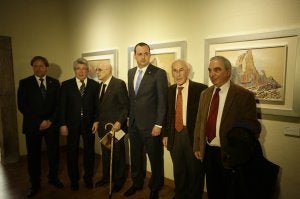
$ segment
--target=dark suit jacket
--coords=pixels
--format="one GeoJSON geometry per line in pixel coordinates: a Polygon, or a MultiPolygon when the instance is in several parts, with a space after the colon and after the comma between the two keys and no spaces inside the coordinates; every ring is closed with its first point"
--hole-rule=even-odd
{"type": "MultiPolygon", "coordinates": [[[[186,127],[188,130],[191,143],[191,146],[193,146],[194,134],[194,130],[195,124],[198,108],[200,96],[201,92],[207,88],[207,86],[206,85],[189,80],[188,100],[187,104],[186,123],[186,127]]],[[[167,148],[168,150],[172,150],[174,144],[175,126],[175,113],[176,93],[177,85],[175,84],[169,87],[168,98],[168,103],[167,120],[166,127],[163,132],[164,136],[164,137],[168,137],[168,143],[167,148]]]]}
{"type": "MultiPolygon", "coordinates": [[[[224,155],[223,149],[228,143],[227,137],[227,133],[231,130],[236,123],[245,121],[255,129],[260,129],[260,124],[257,119],[256,107],[256,103],[255,98],[253,93],[246,89],[231,82],[230,85],[225,102],[222,116],[221,118],[220,129],[219,133],[221,146],[222,155],[224,155]]],[[[210,101],[214,90],[214,86],[209,87],[209,88],[202,92],[200,99],[199,110],[197,116],[196,124],[194,132],[194,151],[200,151],[203,159],[204,156],[206,141],[205,131],[210,101]]],[[[255,132],[255,137],[259,137],[260,130],[259,132],[255,132]]],[[[228,166],[225,165],[223,166],[228,167],[228,166]]]]}
{"type": "Polygon", "coordinates": [[[138,67],[133,68],[128,71],[128,87],[130,103],[129,123],[130,127],[135,121],[135,125],[141,130],[145,131],[149,131],[150,134],[154,124],[163,126],[165,121],[166,114],[167,92],[168,86],[166,72],[158,67],[149,64],[141,82],[137,95],[135,94],[133,82],[134,82],[134,76],[138,67]]]}
{"type": "Polygon", "coordinates": [[[86,132],[90,132],[92,128],[94,122],[98,121],[98,113],[97,109],[98,105],[99,83],[93,80],[88,78],[85,92],[82,98],[76,82],[76,78],[72,78],[63,82],[61,87],[60,102],[60,126],[67,125],[69,131],[78,131],[80,127],[81,115],[81,105],[83,108],[83,118],[85,126],[86,132]]]}
{"type": "MultiPolygon", "coordinates": [[[[105,124],[109,122],[114,123],[117,121],[121,123],[122,124],[121,129],[125,130],[128,113],[129,105],[129,100],[126,86],[125,82],[121,80],[114,77],[112,77],[107,88],[101,103],[99,103],[99,111],[100,131],[100,135],[101,137],[105,135],[102,131],[105,125],[105,124]]],[[[101,82],[100,87],[100,89],[102,84],[101,82]]]]}
{"type": "Polygon", "coordinates": [[[46,76],[46,84],[47,92],[46,90],[47,95],[44,101],[42,94],[35,76],[31,76],[24,79],[20,80],[19,84],[18,93],[18,107],[19,111],[23,114],[23,134],[32,134],[39,130],[40,123],[44,120],[49,120],[52,122],[52,126],[57,126],[58,102],[59,92],[60,86],[59,81],[51,77],[46,76]]]}

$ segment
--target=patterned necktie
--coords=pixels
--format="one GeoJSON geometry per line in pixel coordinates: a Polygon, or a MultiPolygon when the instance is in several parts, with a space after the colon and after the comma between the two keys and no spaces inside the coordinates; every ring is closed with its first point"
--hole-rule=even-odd
{"type": "Polygon", "coordinates": [[[80,80],[81,84],[80,88],[80,92],[81,96],[83,96],[85,92],[85,85],[84,80],[80,80]]]}
{"type": "Polygon", "coordinates": [[[214,94],[210,105],[209,114],[206,126],[206,134],[209,144],[216,136],[216,122],[218,113],[219,101],[219,94],[220,88],[217,88],[214,94]]]}
{"type": "Polygon", "coordinates": [[[182,131],[183,127],[183,110],[182,106],[183,104],[182,93],[182,89],[185,87],[178,87],[178,91],[177,95],[176,104],[175,111],[176,109],[175,118],[175,128],[177,132],[178,132],[182,131]]]}
{"type": "Polygon", "coordinates": [[[42,78],[38,79],[40,80],[40,88],[43,99],[47,98],[46,97],[46,90],[45,86],[43,82],[44,82],[44,79],[42,78]]]}
{"type": "Polygon", "coordinates": [[[99,99],[101,103],[103,98],[103,97],[105,93],[106,84],[104,84],[103,83],[102,88],[100,95],[100,99],[99,99]]]}
{"type": "Polygon", "coordinates": [[[139,73],[136,81],[135,90],[135,94],[137,94],[142,78],[142,73],[144,72],[140,69],[139,68],[138,73],[139,73]]]}

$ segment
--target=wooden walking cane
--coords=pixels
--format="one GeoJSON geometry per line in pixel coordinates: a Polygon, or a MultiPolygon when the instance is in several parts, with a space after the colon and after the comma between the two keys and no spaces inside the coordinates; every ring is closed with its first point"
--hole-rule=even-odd
{"type": "MultiPolygon", "coordinates": [[[[111,130],[112,134],[111,143],[110,151],[111,149],[110,154],[110,177],[109,192],[109,199],[113,198],[112,197],[112,177],[113,173],[112,175],[113,171],[113,153],[114,141],[115,133],[113,129],[111,130]]],[[[111,126],[112,129],[113,125],[112,123],[108,123],[105,125],[105,129],[107,129],[107,126],[111,126]]]]}

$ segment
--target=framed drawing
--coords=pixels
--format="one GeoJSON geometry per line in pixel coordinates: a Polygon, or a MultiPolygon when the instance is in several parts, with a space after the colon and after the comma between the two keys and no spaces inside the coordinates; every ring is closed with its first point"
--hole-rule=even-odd
{"type": "MultiPolygon", "coordinates": [[[[171,63],[177,59],[185,59],[186,57],[186,45],[187,47],[186,41],[176,41],[178,42],[174,42],[155,44],[149,44],[151,51],[151,58],[150,62],[154,65],[162,68],[166,71],[169,84],[174,84],[174,81],[171,74],[171,63]]],[[[128,50],[128,64],[129,68],[136,66],[136,62],[134,58],[134,47],[129,47],[128,50]]]]}
{"type": "Polygon", "coordinates": [[[82,53],[82,57],[88,60],[89,65],[90,69],[89,73],[89,77],[97,81],[99,81],[96,74],[96,67],[106,62],[106,63],[110,63],[112,66],[112,74],[117,77],[118,76],[117,65],[117,50],[115,49],[111,50],[100,51],[94,52],[82,53]]]}
{"type": "Polygon", "coordinates": [[[300,45],[299,41],[300,33],[300,29],[246,35],[216,38],[210,38],[205,40],[205,82],[211,85],[208,76],[208,69],[209,59],[214,56],[219,55],[226,57],[232,63],[232,71],[231,80],[237,84],[255,93],[258,102],[257,105],[258,110],[263,114],[280,115],[298,117],[300,116],[300,89],[296,87],[300,82],[299,78],[297,78],[300,74],[300,45]]]}

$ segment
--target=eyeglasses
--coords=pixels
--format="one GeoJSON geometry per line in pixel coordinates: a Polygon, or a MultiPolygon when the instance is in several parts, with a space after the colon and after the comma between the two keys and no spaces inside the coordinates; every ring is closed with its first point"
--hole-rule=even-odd
{"type": "Polygon", "coordinates": [[[106,70],[110,70],[108,69],[104,69],[96,68],[96,70],[95,68],[96,72],[101,72],[106,70]]]}

